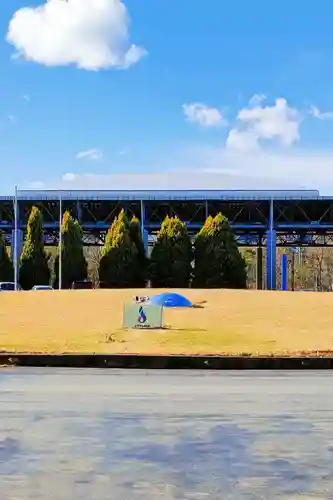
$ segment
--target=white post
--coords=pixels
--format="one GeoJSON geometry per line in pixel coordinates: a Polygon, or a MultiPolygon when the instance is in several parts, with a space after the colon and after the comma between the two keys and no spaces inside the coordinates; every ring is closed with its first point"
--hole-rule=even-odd
{"type": "Polygon", "coordinates": [[[59,204],[59,267],[58,271],[59,275],[58,280],[59,290],[61,290],[62,286],[62,229],[62,197],[60,193],[59,204]]]}
{"type": "Polygon", "coordinates": [[[12,243],[14,247],[14,253],[13,258],[14,262],[14,285],[16,291],[18,288],[18,251],[17,253],[18,247],[18,193],[17,186],[15,186],[14,210],[14,240],[12,243]]]}

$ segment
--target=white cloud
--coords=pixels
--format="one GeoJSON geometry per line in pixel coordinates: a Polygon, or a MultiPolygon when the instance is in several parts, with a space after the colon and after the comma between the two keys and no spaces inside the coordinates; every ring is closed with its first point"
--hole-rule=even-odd
{"type": "MultiPolygon", "coordinates": [[[[184,156],[186,167],[192,167],[196,171],[204,170],[208,172],[222,173],[227,171],[230,175],[228,184],[233,185],[233,189],[245,189],[248,184],[254,189],[282,189],[291,188],[318,189],[322,195],[333,195],[333,149],[328,151],[314,150],[307,148],[282,148],[277,146],[273,149],[239,150],[233,150],[226,147],[203,147],[199,148],[192,145],[184,156]]],[[[223,181],[218,184],[213,178],[211,187],[224,189],[223,181]]]]}
{"type": "Polygon", "coordinates": [[[257,135],[251,131],[241,131],[237,129],[231,129],[228,135],[226,143],[227,147],[231,149],[243,151],[248,151],[255,150],[259,148],[257,135]]]}
{"type": "Polygon", "coordinates": [[[28,102],[31,100],[31,96],[28,94],[23,94],[22,98],[24,98],[22,99],[28,102]]]}
{"type": "Polygon", "coordinates": [[[67,182],[72,182],[76,180],[77,179],[77,175],[73,173],[65,173],[62,177],[62,181],[67,182]]]}
{"type": "Polygon", "coordinates": [[[103,157],[103,151],[97,148],[93,148],[91,149],[79,152],[76,154],[76,158],[79,159],[87,159],[95,161],[100,161],[103,157]]]}
{"type": "Polygon", "coordinates": [[[205,127],[215,127],[221,125],[225,125],[226,123],[220,110],[216,108],[207,106],[206,104],[200,103],[192,103],[190,104],[183,104],[182,106],[184,114],[187,120],[192,123],[197,123],[205,127]]]}
{"type": "MultiPolygon", "coordinates": [[[[78,174],[70,173],[71,172],[63,174],[60,180],[66,183],[76,183],[73,187],[75,190],[78,182],[79,183],[83,181],[87,183],[86,188],[90,189],[89,186],[91,182],[95,180],[96,179],[103,178],[104,176],[100,174],[86,173],[80,173],[78,174]]],[[[95,189],[92,185],[91,189],[95,189]]]]}
{"type": "Polygon", "coordinates": [[[47,66],[57,66],[74,65],[85,70],[97,70],[109,68],[126,68],[138,62],[146,53],[144,48],[129,43],[129,21],[127,9],[121,0],[50,0],[37,7],[24,7],[15,12],[9,24],[6,40],[16,48],[16,55],[21,55],[26,59],[47,66]]]}
{"type": "Polygon", "coordinates": [[[295,109],[289,106],[288,102],[283,98],[277,98],[274,105],[268,106],[257,105],[240,110],[237,117],[237,125],[229,133],[227,144],[236,149],[244,149],[244,146],[249,145],[251,149],[258,146],[261,140],[270,140],[275,139],[285,146],[290,146],[300,139],[299,129],[302,118],[301,114],[295,109]]]}
{"type": "Polygon", "coordinates": [[[183,189],[203,190],[208,189],[235,190],[290,189],[303,189],[320,190],[321,195],[333,195],[333,150],[325,153],[321,151],[312,151],[308,149],[286,149],[276,148],[275,150],[265,151],[259,149],[250,151],[240,150],[232,150],[225,147],[217,148],[192,144],[185,148],[173,148],[173,156],[168,158],[167,151],[160,151],[160,157],[167,159],[162,163],[160,159],[156,159],[156,165],[161,173],[146,173],[144,165],[138,165],[136,171],[119,174],[69,173],[64,174],[61,179],[48,180],[41,188],[48,189],[77,189],[116,190],[183,189]]]}
{"type": "Polygon", "coordinates": [[[311,106],[309,112],[309,114],[315,118],[322,120],[329,120],[333,119],[333,112],[327,111],[324,112],[319,110],[318,107],[314,106],[311,106]]]}
{"type": "Polygon", "coordinates": [[[265,100],[266,100],[266,95],[261,93],[262,94],[254,94],[249,101],[249,105],[252,106],[256,106],[265,100]]]}
{"type": "Polygon", "coordinates": [[[132,172],[117,174],[69,173],[64,174],[61,179],[47,182],[43,188],[51,189],[128,190],[140,191],[153,190],[207,190],[218,189],[222,190],[305,189],[329,188],[326,181],[320,185],[320,174],[323,180],[333,166],[333,153],[325,159],[319,156],[308,157],[305,152],[293,155],[281,155],[277,153],[262,153],[258,151],[252,153],[232,152],[224,148],[216,149],[198,150],[194,147],[192,151],[193,158],[188,157],[187,163],[182,166],[168,169],[161,169],[163,173],[132,172]],[[319,178],[314,170],[314,166],[318,169],[319,178]]]}

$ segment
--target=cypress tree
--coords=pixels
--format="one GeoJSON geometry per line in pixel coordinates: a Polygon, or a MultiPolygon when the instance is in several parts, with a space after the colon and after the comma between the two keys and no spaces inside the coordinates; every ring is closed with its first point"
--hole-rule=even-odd
{"type": "Polygon", "coordinates": [[[14,277],[14,271],[13,264],[11,260],[10,255],[8,251],[6,241],[4,235],[2,231],[0,231],[0,281],[3,282],[9,281],[13,281],[14,277]]]}
{"type": "Polygon", "coordinates": [[[122,210],[118,216],[114,220],[106,236],[105,243],[101,253],[101,258],[99,268],[99,278],[101,286],[108,288],[130,288],[135,287],[138,275],[138,249],[131,237],[130,226],[126,213],[122,210]]]}
{"type": "Polygon", "coordinates": [[[35,285],[48,285],[50,281],[49,256],[45,251],[44,247],[42,214],[38,208],[34,206],[31,210],[28,222],[26,235],[21,255],[19,261],[19,281],[22,288],[26,290],[30,289],[35,285]]]}
{"type": "Polygon", "coordinates": [[[136,265],[137,273],[134,279],[135,283],[135,287],[144,287],[146,283],[147,265],[147,258],[141,231],[140,223],[139,219],[133,216],[130,222],[129,227],[130,237],[136,247],[137,251],[137,267],[136,265]]]}
{"type": "Polygon", "coordinates": [[[188,287],[191,274],[192,248],[191,241],[185,224],[179,218],[175,217],[171,218],[167,216],[163,222],[160,230],[157,236],[157,240],[152,251],[150,261],[150,270],[149,274],[153,287],[160,288],[184,288],[188,287]]]}
{"type": "Polygon", "coordinates": [[[212,244],[214,239],[212,234],[213,222],[213,217],[209,215],[195,239],[194,250],[194,264],[195,262],[194,273],[193,286],[199,288],[211,287],[210,281],[215,278],[219,282],[221,273],[221,269],[216,272],[216,268],[213,273],[211,269],[212,263],[211,259],[213,254],[212,244]]]}
{"type": "Polygon", "coordinates": [[[58,288],[59,284],[59,255],[61,250],[62,262],[62,288],[67,289],[71,288],[73,282],[87,279],[87,272],[88,266],[84,254],[82,236],[82,229],[78,221],[67,211],[63,214],[61,230],[62,234],[62,248],[58,248],[57,254],[54,263],[54,267],[53,286],[58,288]]]}
{"type": "Polygon", "coordinates": [[[246,272],[246,262],[239,250],[235,236],[226,217],[219,213],[215,218],[209,217],[197,236],[195,242],[195,263],[194,280],[193,285],[198,288],[246,288],[247,277],[246,272]]]}

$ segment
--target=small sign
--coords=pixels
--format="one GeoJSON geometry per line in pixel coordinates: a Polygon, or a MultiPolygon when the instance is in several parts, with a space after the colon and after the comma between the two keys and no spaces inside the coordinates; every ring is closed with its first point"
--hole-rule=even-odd
{"type": "Polygon", "coordinates": [[[123,323],[124,328],[151,329],[163,328],[163,307],[161,306],[146,304],[142,304],[125,304],[124,308],[123,323]]]}

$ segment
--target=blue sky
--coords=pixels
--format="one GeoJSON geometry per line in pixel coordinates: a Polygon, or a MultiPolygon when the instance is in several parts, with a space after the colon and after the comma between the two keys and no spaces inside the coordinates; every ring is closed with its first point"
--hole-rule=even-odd
{"type": "Polygon", "coordinates": [[[15,183],[21,187],[108,188],[163,187],[198,188],[202,182],[211,187],[297,187],[318,188],[325,194],[333,194],[333,86],[333,39],[331,35],[332,3],[324,0],[319,3],[281,0],[268,3],[261,0],[226,2],[219,0],[193,1],[115,0],[50,0],[46,3],[36,0],[1,2],[0,21],[3,36],[0,46],[1,83],[0,114],[2,192],[12,192],[15,183]]]}

